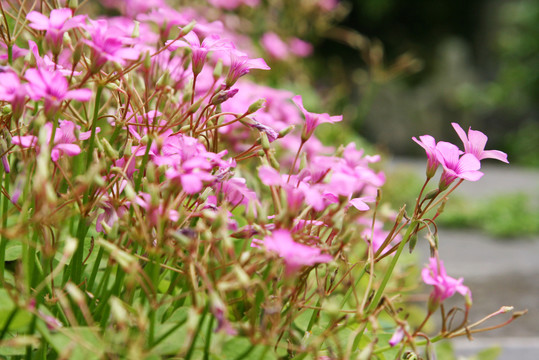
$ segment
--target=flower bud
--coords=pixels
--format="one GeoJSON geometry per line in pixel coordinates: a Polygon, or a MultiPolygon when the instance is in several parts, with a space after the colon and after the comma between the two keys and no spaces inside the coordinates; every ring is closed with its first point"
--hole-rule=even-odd
{"type": "Polygon", "coordinates": [[[211,103],[214,105],[218,105],[233,97],[238,91],[238,89],[232,89],[230,90],[224,90],[220,91],[215,95],[212,98],[211,103]]]}
{"type": "Polygon", "coordinates": [[[260,135],[260,139],[262,147],[265,151],[269,150],[270,149],[270,145],[268,137],[266,133],[265,132],[261,132],[260,135]]]}
{"type": "Polygon", "coordinates": [[[247,114],[251,114],[263,108],[266,101],[266,99],[260,99],[250,105],[247,111],[247,114]]]}
{"type": "Polygon", "coordinates": [[[118,153],[111,145],[107,140],[106,138],[102,138],[101,140],[104,150],[105,154],[111,158],[112,159],[118,159],[119,157],[118,153]]]}
{"type": "Polygon", "coordinates": [[[268,152],[268,156],[271,166],[277,170],[280,171],[280,165],[279,163],[275,157],[272,153],[268,152]]]}
{"type": "Polygon", "coordinates": [[[1,110],[3,115],[9,115],[12,111],[12,106],[10,104],[6,104],[8,105],[3,106],[1,110]]]}
{"type": "Polygon", "coordinates": [[[295,126],[296,125],[291,125],[285,128],[280,131],[279,130],[279,134],[278,138],[281,138],[287,135],[292,131],[294,130],[295,126]]]}
{"type": "Polygon", "coordinates": [[[196,22],[197,21],[193,20],[191,22],[182,28],[179,34],[179,38],[184,36],[190,32],[191,31],[192,31],[196,24],[196,22]]]}
{"type": "Polygon", "coordinates": [[[222,59],[219,59],[217,63],[214,68],[213,73],[213,77],[214,81],[216,81],[221,77],[223,70],[223,64],[222,59]]]}
{"type": "Polygon", "coordinates": [[[133,38],[139,38],[140,34],[140,22],[135,20],[133,20],[134,26],[131,36],[133,38]]]}

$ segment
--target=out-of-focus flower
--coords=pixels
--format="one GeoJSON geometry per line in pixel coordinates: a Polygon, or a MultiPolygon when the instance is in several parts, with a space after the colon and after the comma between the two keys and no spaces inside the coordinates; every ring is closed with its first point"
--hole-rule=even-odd
{"type": "MultiPolygon", "coordinates": [[[[55,133],[53,145],[51,153],[51,159],[56,162],[63,155],[73,156],[77,155],[81,152],[81,148],[75,143],[79,140],[85,140],[89,138],[91,134],[91,131],[83,132],[79,133],[78,140],[75,134],[76,127],[79,128],[73,122],[65,120],[59,120],[59,125],[55,133]]],[[[12,139],[12,143],[25,148],[35,147],[38,143],[38,137],[31,135],[25,136],[14,136],[12,139]]],[[[47,142],[49,142],[52,135],[53,124],[49,122],[44,125],[47,142]]],[[[100,132],[100,128],[96,128],[96,132],[100,132]]]]}
{"type": "Polygon", "coordinates": [[[322,114],[312,113],[306,110],[303,105],[302,98],[299,94],[293,97],[293,101],[303,113],[305,118],[305,124],[304,129],[302,135],[302,139],[305,141],[310,138],[317,126],[322,123],[333,123],[342,121],[342,116],[330,116],[329,114],[325,113],[322,114]]]}
{"type": "Polygon", "coordinates": [[[269,251],[275,252],[282,258],[283,258],[286,265],[285,274],[290,275],[304,266],[312,266],[318,263],[326,263],[332,261],[332,256],[328,254],[322,254],[320,249],[295,242],[292,237],[291,233],[288,230],[281,229],[273,231],[272,235],[264,237],[263,246],[269,251]]]}
{"type": "Polygon", "coordinates": [[[26,18],[30,21],[29,26],[37,30],[46,30],[45,37],[51,47],[52,52],[55,54],[59,54],[60,52],[64,33],[73,28],[82,26],[84,24],[86,17],[85,15],[78,15],[73,17],[73,13],[71,9],[67,8],[63,8],[59,9],[53,9],[50,14],[49,18],[39,12],[35,11],[29,12],[26,18]]]}
{"type": "Polygon", "coordinates": [[[179,41],[173,41],[167,42],[170,50],[174,50],[180,47],[189,47],[192,52],[192,69],[194,74],[197,75],[201,72],[206,60],[207,54],[211,51],[220,51],[233,49],[234,47],[232,43],[221,38],[215,34],[205,37],[203,41],[201,42],[198,36],[193,32],[189,32],[179,41]]]}
{"type": "Polygon", "coordinates": [[[26,89],[20,82],[18,75],[9,68],[8,67],[6,71],[0,72],[0,100],[9,102],[12,107],[12,113],[15,118],[19,118],[22,113],[23,112],[26,94],[26,89]]]}
{"type": "Polygon", "coordinates": [[[456,145],[442,141],[441,140],[436,146],[438,160],[443,167],[444,170],[440,179],[439,189],[443,191],[457,178],[472,181],[478,181],[483,175],[483,173],[479,171],[481,165],[476,156],[469,153],[460,156],[461,152],[456,145]]]}
{"type": "Polygon", "coordinates": [[[155,226],[159,224],[159,219],[169,220],[173,222],[177,222],[179,218],[179,214],[176,210],[170,209],[166,210],[161,202],[159,204],[155,204],[152,200],[152,196],[149,194],[140,192],[135,200],[136,204],[146,210],[146,216],[151,226],[155,226]]]}
{"type": "Polygon", "coordinates": [[[270,56],[278,60],[282,60],[288,57],[289,53],[287,44],[274,32],[268,32],[263,35],[260,42],[262,46],[270,56]]]}
{"type": "Polygon", "coordinates": [[[309,43],[305,41],[298,38],[292,38],[289,42],[289,47],[291,52],[295,55],[299,57],[306,57],[312,54],[313,50],[313,46],[309,43]]]}
{"type": "Polygon", "coordinates": [[[489,158],[498,160],[503,162],[508,163],[507,156],[505,153],[497,150],[484,150],[488,137],[483,133],[479,131],[470,129],[469,127],[468,136],[458,123],[452,123],[453,127],[462,141],[464,146],[465,152],[473,155],[479,160],[489,158]]]}
{"type": "Polygon", "coordinates": [[[232,10],[242,5],[246,5],[252,7],[254,7],[258,5],[260,1],[258,0],[208,0],[209,3],[214,6],[228,10],[232,10]]]}
{"type": "Polygon", "coordinates": [[[471,292],[469,288],[463,285],[463,278],[456,279],[449,276],[447,274],[442,260],[433,257],[429,259],[429,263],[422,271],[422,280],[428,285],[434,286],[434,288],[430,295],[429,302],[429,310],[434,310],[437,306],[448,298],[452,296],[457,292],[467,297],[467,302],[471,302],[471,292]]]}
{"type": "Polygon", "coordinates": [[[399,343],[401,342],[404,337],[405,333],[403,328],[401,327],[403,326],[398,326],[389,341],[390,342],[388,342],[391,347],[393,347],[399,343]]]}

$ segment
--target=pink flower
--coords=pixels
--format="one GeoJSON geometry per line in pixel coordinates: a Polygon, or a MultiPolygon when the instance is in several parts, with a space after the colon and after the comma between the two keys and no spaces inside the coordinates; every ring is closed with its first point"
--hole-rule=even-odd
{"type": "Polygon", "coordinates": [[[26,89],[31,99],[36,101],[39,100],[44,99],[45,112],[49,113],[56,110],[64,100],[90,101],[93,93],[90,89],[82,89],[68,90],[68,82],[59,71],[49,71],[42,69],[32,69],[34,68],[26,70],[25,77],[28,81],[26,89]]]}
{"type": "MultiPolygon", "coordinates": [[[[79,139],[75,135],[76,128],[80,128],[70,121],[64,120],[59,120],[59,125],[55,133],[53,147],[51,153],[51,159],[55,162],[63,155],[73,156],[77,155],[81,152],[81,148],[75,143],[79,140],[85,140],[90,137],[91,131],[79,133],[79,139]]],[[[16,136],[12,138],[12,143],[25,148],[35,147],[37,145],[38,141],[37,137],[32,135],[25,136],[16,136]]],[[[44,124],[47,142],[49,142],[52,135],[53,124],[49,122],[44,124]]],[[[96,128],[96,132],[100,132],[100,128],[96,128]]]]}
{"type": "Polygon", "coordinates": [[[464,144],[465,152],[473,155],[479,160],[487,158],[495,159],[503,162],[508,163],[507,156],[505,153],[497,150],[484,150],[488,137],[483,133],[479,131],[469,128],[467,136],[466,134],[459,124],[455,123],[451,123],[453,127],[464,144]]]}
{"type": "Polygon", "coordinates": [[[246,186],[246,180],[243,178],[232,178],[216,184],[216,192],[217,194],[221,192],[225,195],[225,199],[229,202],[234,206],[242,204],[247,208],[251,202],[252,206],[256,203],[258,203],[257,197],[255,192],[246,186]]]}
{"type": "Polygon", "coordinates": [[[480,161],[473,155],[469,153],[460,156],[461,151],[459,150],[457,146],[447,142],[440,141],[436,146],[437,158],[444,170],[440,179],[439,189],[443,191],[457,178],[459,178],[471,181],[478,181],[483,175],[483,173],[479,171],[480,167],[480,161]]]}
{"type": "Polygon", "coordinates": [[[12,109],[14,117],[17,118],[22,114],[24,108],[26,93],[26,88],[20,84],[20,81],[18,75],[10,69],[0,73],[0,100],[10,102],[12,109]]]}
{"type": "Polygon", "coordinates": [[[306,57],[312,54],[313,50],[313,46],[309,43],[305,41],[298,38],[292,38],[289,43],[290,51],[295,55],[299,57],[306,57]]]}
{"type": "Polygon", "coordinates": [[[434,257],[429,259],[429,265],[422,270],[422,280],[428,285],[434,286],[434,288],[430,295],[429,306],[434,310],[437,306],[448,298],[452,296],[457,292],[466,297],[471,303],[471,292],[469,288],[463,285],[463,278],[455,279],[447,275],[443,262],[434,257]]]}
{"type": "Polygon", "coordinates": [[[399,343],[401,342],[404,337],[405,333],[403,327],[399,325],[388,342],[391,347],[393,347],[399,343]]]}
{"type": "Polygon", "coordinates": [[[303,105],[302,98],[299,94],[293,97],[293,101],[303,113],[306,121],[302,135],[302,140],[306,141],[306,140],[310,138],[317,126],[322,123],[333,123],[342,121],[342,116],[331,116],[326,113],[320,114],[308,112],[303,105]]]}
{"type": "Polygon", "coordinates": [[[303,266],[312,266],[318,263],[326,263],[332,260],[331,256],[327,254],[321,254],[321,250],[318,248],[305,245],[295,242],[288,230],[281,229],[273,231],[272,235],[264,237],[263,244],[268,251],[275,252],[282,258],[283,258],[286,266],[285,273],[286,275],[290,275],[298,270],[303,266]]]}
{"type": "Polygon", "coordinates": [[[435,174],[439,164],[436,148],[436,141],[432,136],[428,135],[420,136],[420,140],[417,140],[414,136],[412,139],[418,144],[425,149],[427,156],[427,168],[426,172],[429,179],[433,177],[435,174]]]}
{"type": "Polygon", "coordinates": [[[249,73],[250,70],[253,69],[270,70],[270,68],[265,62],[262,58],[251,59],[244,54],[238,51],[231,51],[230,54],[231,58],[231,62],[229,71],[227,77],[225,81],[227,88],[229,88],[236,83],[239,78],[249,73]]]}
{"type": "Polygon", "coordinates": [[[85,28],[91,36],[91,40],[83,39],[84,42],[92,48],[92,71],[96,72],[108,61],[115,62],[121,65],[125,65],[125,60],[136,60],[139,55],[139,50],[125,46],[132,42],[132,39],[125,37],[123,33],[117,28],[110,26],[106,20],[99,20],[95,21],[90,21],[90,25],[86,26],[85,28]]]}
{"type": "Polygon", "coordinates": [[[209,3],[214,6],[228,10],[232,10],[240,6],[241,5],[246,5],[251,7],[255,7],[259,4],[259,0],[208,0],[209,3]]]}
{"type": "MultiPolygon", "coordinates": [[[[96,231],[105,233],[104,223],[107,227],[112,227],[128,210],[130,205],[130,201],[121,201],[120,195],[127,185],[127,180],[124,179],[114,184],[112,188],[112,193],[106,193],[102,191],[98,192],[101,194],[100,200],[97,206],[105,211],[98,215],[96,222],[96,231]]],[[[116,161],[116,165],[118,165],[119,161],[116,161]]]]}
{"type": "Polygon", "coordinates": [[[161,202],[155,204],[150,194],[144,193],[141,192],[135,199],[135,203],[146,210],[145,217],[149,222],[152,227],[158,225],[160,220],[169,220],[175,222],[179,220],[179,214],[176,210],[170,209],[166,210],[161,202]]]}
{"type": "MultiPolygon", "coordinates": [[[[24,49],[21,48],[16,45],[12,45],[12,59],[14,60],[21,57],[25,56],[28,52],[28,50],[24,49]]],[[[7,61],[8,59],[7,46],[0,38],[0,49],[2,50],[0,53],[0,60],[4,60],[7,61]]]]}
{"type": "MultiPolygon", "coordinates": [[[[47,70],[51,72],[58,70],[62,75],[67,76],[71,75],[72,69],[66,69],[63,65],[58,64],[51,60],[50,56],[46,55],[42,57],[40,56],[39,51],[37,44],[34,41],[30,40],[28,41],[30,52],[31,50],[33,54],[36,62],[36,67],[42,69],[47,70]]],[[[60,60],[64,60],[65,65],[66,56],[70,56],[70,52],[63,51],[60,55],[60,60]]],[[[81,71],[73,71],[74,76],[80,75],[81,71]]]]}
{"type": "MultiPolygon", "coordinates": [[[[183,36],[181,40],[186,41],[192,52],[192,66],[193,72],[196,76],[202,71],[207,55],[211,51],[220,51],[233,49],[234,46],[228,41],[221,39],[218,35],[214,34],[207,36],[201,43],[198,36],[192,31],[183,36]]],[[[184,46],[181,41],[169,41],[168,44],[171,51],[184,46]]]]}
{"type": "Polygon", "coordinates": [[[261,39],[261,45],[274,59],[282,60],[289,56],[287,44],[276,34],[272,32],[268,32],[263,35],[261,39]]]}
{"type": "Polygon", "coordinates": [[[29,13],[26,18],[30,21],[29,26],[37,30],[42,30],[46,31],[45,38],[49,43],[53,52],[57,55],[60,51],[63,39],[63,34],[67,31],[73,28],[83,26],[86,16],[82,15],[72,16],[73,14],[72,10],[68,8],[63,8],[61,9],[53,9],[50,14],[49,18],[39,12],[33,11],[29,13]]]}

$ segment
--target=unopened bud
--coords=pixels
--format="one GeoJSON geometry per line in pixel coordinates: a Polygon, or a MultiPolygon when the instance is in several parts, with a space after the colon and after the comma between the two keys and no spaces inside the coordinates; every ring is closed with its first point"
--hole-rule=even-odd
{"type": "Polygon", "coordinates": [[[189,33],[191,31],[192,31],[196,24],[196,22],[197,21],[193,20],[191,22],[182,28],[181,29],[179,36],[180,37],[182,37],[189,33]]]}
{"type": "Polygon", "coordinates": [[[149,70],[151,66],[151,57],[149,52],[147,50],[144,55],[144,58],[143,65],[146,70],[149,70]]]}
{"type": "Polygon", "coordinates": [[[273,154],[268,152],[268,156],[270,163],[272,167],[279,171],[280,169],[280,165],[279,163],[273,154]]]}
{"type": "Polygon", "coordinates": [[[410,237],[409,242],[409,252],[412,253],[417,243],[417,239],[418,239],[417,233],[413,233],[410,237]]]}
{"type": "Polygon", "coordinates": [[[264,105],[266,101],[266,99],[260,99],[250,105],[247,111],[247,114],[251,114],[255,112],[264,107],[264,105]]]}
{"type": "Polygon", "coordinates": [[[77,248],[78,240],[75,238],[71,237],[67,237],[64,247],[62,255],[66,259],[71,257],[73,255],[77,248]]]}
{"type": "Polygon", "coordinates": [[[112,82],[109,82],[105,84],[105,88],[110,89],[108,90],[114,91],[118,90],[120,87],[116,84],[112,82]]]}
{"type": "Polygon", "coordinates": [[[10,104],[6,104],[8,105],[3,106],[1,112],[2,110],[2,114],[7,115],[11,113],[12,111],[12,106],[10,104]]]}
{"type": "Polygon", "coordinates": [[[124,193],[125,193],[128,200],[133,201],[134,201],[136,197],[136,193],[134,189],[130,183],[128,182],[127,182],[124,189],[124,193]]]}
{"type": "Polygon", "coordinates": [[[75,10],[77,9],[78,5],[79,5],[78,0],[68,0],[67,5],[70,9],[75,10]]]}
{"type": "Polygon", "coordinates": [[[110,312],[112,316],[117,323],[122,325],[126,323],[128,319],[128,314],[123,305],[121,300],[116,297],[112,296],[109,301],[110,307],[111,308],[110,312]]]}
{"type": "Polygon", "coordinates": [[[195,113],[200,107],[204,98],[200,99],[191,105],[189,109],[188,108],[188,113],[191,114],[195,113]]]}
{"type": "Polygon", "coordinates": [[[230,90],[225,90],[219,91],[216,95],[215,94],[210,102],[214,105],[218,105],[233,97],[238,91],[238,89],[232,89],[230,90]]]}
{"type": "Polygon", "coordinates": [[[161,88],[170,84],[170,73],[167,69],[163,75],[157,80],[156,85],[157,87],[161,88]]]}
{"type": "Polygon", "coordinates": [[[101,140],[104,150],[105,154],[111,158],[112,159],[118,159],[119,155],[118,156],[118,151],[115,150],[107,140],[106,138],[102,138],[101,140]]]}
{"type": "Polygon", "coordinates": [[[440,191],[438,189],[434,189],[426,194],[424,200],[429,200],[434,198],[438,195],[440,191]]]}
{"type": "Polygon", "coordinates": [[[280,131],[279,130],[279,134],[278,138],[281,138],[287,135],[292,131],[293,131],[295,127],[294,125],[291,125],[285,128],[280,131]]]}
{"type": "Polygon", "coordinates": [[[221,77],[223,70],[223,64],[222,59],[219,59],[217,63],[214,68],[213,73],[213,77],[214,81],[216,81],[221,77]]]}
{"type": "Polygon", "coordinates": [[[139,38],[140,34],[140,22],[135,20],[133,20],[134,26],[131,36],[133,38],[139,38]]]}
{"type": "Polygon", "coordinates": [[[268,150],[270,149],[270,145],[268,137],[266,133],[262,132],[261,131],[260,136],[261,144],[263,149],[267,151],[268,150]]]}
{"type": "Polygon", "coordinates": [[[82,56],[83,49],[84,43],[80,41],[76,44],[72,56],[72,64],[77,64],[80,60],[82,56]]]}
{"type": "Polygon", "coordinates": [[[75,301],[76,304],[81,305],[79,304],[84,304],[85,300],[85,297],[83,293],[77,286],[70,282],[68,282],[65,286],[66,291],[70,294],[71,298],[75,301]]]}

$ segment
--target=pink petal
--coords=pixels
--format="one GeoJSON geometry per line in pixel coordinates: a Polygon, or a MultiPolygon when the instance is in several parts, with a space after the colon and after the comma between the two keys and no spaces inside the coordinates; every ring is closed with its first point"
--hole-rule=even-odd
{"type": "Polygon", "coordinates": [[[468,137],[469,143],[467,147],[465,144],[465,150],[475,155],[480,156],[484,149],[488,138],[485,134],[481,132],[470,128],[468,132],[468,137]]]}
{"type": "Polygon", "coordinates": [[[61,29],[64,24],[68,19],[72,17],[72,10],[68,8],[64,8],[60,9],[55,9],[51,11],[50,16],[50,26],[56,29],[61,29]]]}
{"type": "Polygon", "coordinates": [[[365,211],[369,210],[369,206],[364,202],[362,198],[354,198],[349,201],[349,203],[357,209],[361,211],[365,211]]]}
{"type": "Polygon", "coordinates": [[[482,159],[487,158],[494,159],[507,163],[509,163],[507,159],[507,154],[503,152],[496,150],[486,150],[485,152],[484,150],[481,157],[484,158],[482,159]]]}
{"type": "Polygon", "coordinates": [[[38,141],[37,137],[32,135],[28,135],[26,136],[16,136],[12,138],[12,143],[20,146],[25,148],[32,147],[36,145],[38,141]]]}
{"type": "Polygon", "coordinates": [[[92,97],[93,93],[92,90],[83,88],[85,89],[77,89],[68,91],[65,96],[66,99],[71,99],[79,101],[89,101],[92,97]]]}
{"type": "Polygon", "coordinates": [[[259,169],[259,176],[261,180],[265,185],[269,186],[278,185],[282,185],[282,180],[281,176],[279,172],[273,168],[269,166],[261,166],[259,169]]]}
{"type": "Polygon", "coordinates": [[[473,155],[468,153],[466,154],[465,154],[459,159],[457,168],[455,169],[457,173],[461,173],[469,171],[474,171],[479,170],[481,166],[480,161],[473,155]]]}
{"type": "Polygon", "coordinates": [[[457,133],[459,137],[463,143],[465,147],[465,149],[468,143],[468,138],[465,132],[462,128],[458,123],[452,123],[452,125],[454,129],[457,133]]]}
{"type": "Polygon", "coordinates": [[[81,151],[80,147],[78,145],[74,144],[58,144],[54,146],[54,149],[60,150],[64,153],[69,156],[73,156],[78,155],[81,151]]]}
{"type": "Polygon", "coordinates": [[[30,21],[30,22],[29,26],[37,30],[47,30],[49,27],[49,19],[44,15],[38,12],[34,11],[31,12],[26,15],[26,19],[30,21]]]}
{"type": "Polygon", "coordinates": [[[186,174],[181,176],[181,183],[184,191],[188,194],[193,194],[201,191],[203,185],[202,182],[199,177],[193,174],[186,174]]]}

